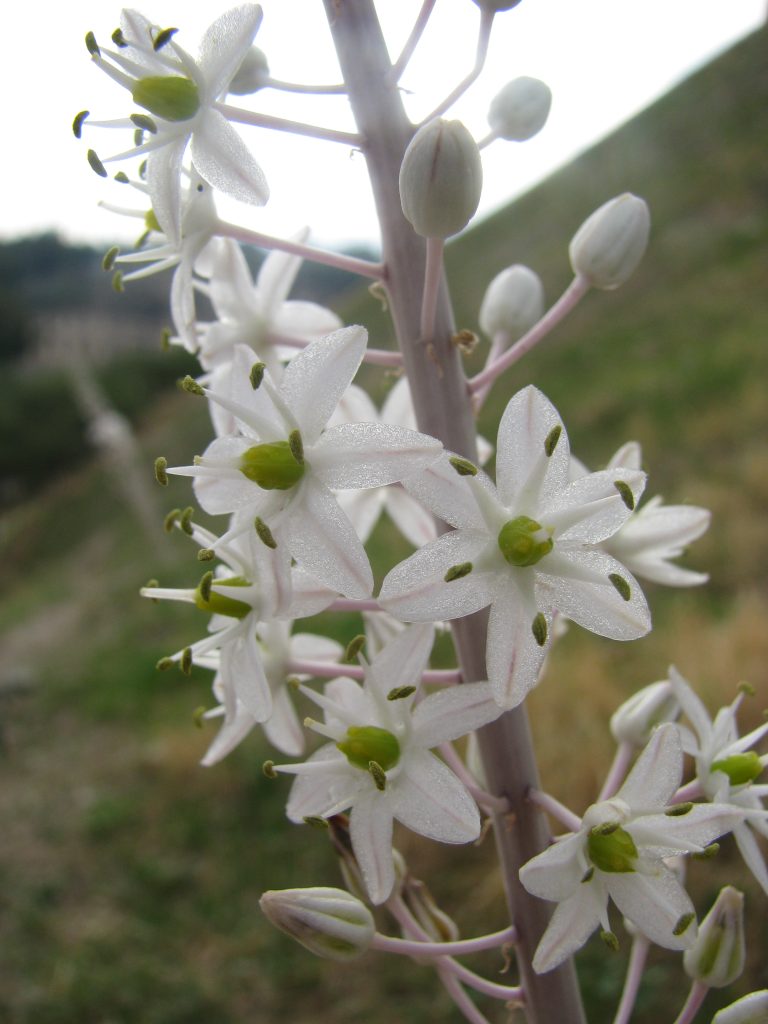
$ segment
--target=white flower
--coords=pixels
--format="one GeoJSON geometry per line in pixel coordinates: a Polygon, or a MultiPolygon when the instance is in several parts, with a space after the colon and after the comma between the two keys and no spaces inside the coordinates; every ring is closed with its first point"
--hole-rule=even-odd
{"type": "MultiPolygon", "coordinates": [[[[656,496],[637,509],[615,534],[602,543],[601,547],[619,560],[638,576],[667,586],[690,586],[706,583],[708,575],[674,565],[669,561],[683,554],[688,545],[704,534],[710,525],[711,515],[708,510],[697,506],[664,505],[662,497],[656,496]]],[[[629,442],[617,451],[608,464],[608,470],[617,466],[640,469],[642,460],[641,446],[635,442],[629,442]]],[[[571,475],[574,479],[588,472],[582,464],[573,458],[571,475]]]]}
{"type": "Polygon", "coordinates": [[[115,50],[99,49],[93,39],[89,47],[94,62],[130,93],[135,104],[149,112],[113,122],[89,122],[97,126],[122,127],[143,132],[143,136],[133,148],[107,158],[113,160],[136,156],[147,156],[147,181],[154,212],[170,242],[178,245],[181,233],[181,199],[180,176],[183,157],[190,141],[193,166],[210,185],[238,199],[263,206],[269,194],[264,174],[239,136],[216,107],[249,50],[262,18],[260,6],[248,3],[225,12],[205,31],[196,61],[174,40],[172,32],[161,32],[136,10],[123,9],[115,50]]]}
{"type": "Polygon", "coordinates": [[[330,427],[326,425],[360,365],[368,338],[365,329],[350,326],[312,343],[288,364],[278,388],[265,370],[261,382],[251,374],[249,350],[238,347],[233,389],[240,388],[239,399],[207,391],[208,397],[235,415],[241,433],[215,439],[193,466],[170,468],[167,472],[196,477],[194,490],[201,507],[211,515],[239,511],[262,520],[304,569],[333,589],[356,599],[370,596],[373,584],[369,560],[351,522],[340,508],[331,488],[371,488],[395,481],[433,462],[442,449],[438,441],[421,433],[379,423],[351,423],[330,427]]]}
{"type": "Polygon", "coordinates": [[[480,832],[478,808],[464,786],[429,749],[487,724],[500,714],[486,683],[472,683],[445,689],[414,704],[423,669],[427,664],[433,640],[432,625],[420,625],[406,629],[389,642],[367,668],[363,687],[345,676],[332,681],[323,695],[302,687],[303,692],[325,710],[325,723],[307,723],[332,741],[318,750],[305,764],[274,766],[276,771],[296,774],[287,807],[288,818],[298,823],[311,816],[329,817],[350,808],[350,839],[371,901],[378,905],[390,896],[395,877],[392,853],[393,819],[418,833],[441,842],[462,843],[473,841],[480,832]]]}
{"type": "Polygon", "coordinates": [[[691,901],[665,859],[681,853],[698,852],[741,820],[741,813],[726,805],[704,804],[667,807],[680,782],[684,760],[677,727],[668,722],[657,729],[618,793],[611,799],[589,807],[578,832],[568,834],[526,864],[519,873],[522,884],[531,894],[559,903],[534,955],[533,966],[539,974],[553,969],[583,945],[598,925],[609,940],[614,941],[608,917],[608,899],[650,940],[668,949],[690,948],[696,937],[695,913],[691,901]]]}
{"type": "Polygon", "coordinates": [[[712,1020],[712,1024],[765,1024],[768,1020],[768,989],[763,989],[749,994],[717,1012],[712,1020]]]}
{"type": "Polygon", "coordinates": [[[551,640],[553,616],[557,611],[597,634],[627,641],[643,635],[650,629],[650,614],[639,586],[625,567],[597,547],[626,521],[644,486],[645,474],[633,469],[613,468],[569,483],[569,445],[561,419],[549,401],[535,387],[527,387],[510,400],[499,426],[496,462],[498,489],[483,475],[452,477],[430,467],[409,487],[432,511],[457,529],[438,538],[392,570],[383,582],[379,602],[391,613],[407,621],[453,619],[491,605],[486,654],[488,676],[500,707],[517,706],[535,684],[551,640]]]}
{"type": "Polygon", "coordinates": [[[768,721],[740,738],[735,717],[745,695],[741,691],[730,706],[721,708],[712,721],[705,707],[690,685],[674,667],[670,665],[669,680],[675,694],[694,731],[680,725],[683,749],[695,758],[697,777],[707,798],[732,805],[745,811],[745,820],[734,827],[733,834],[743,858],[764,891],[768,894],[768,871],[757,841],[751,829],[768,838],[768,820],[762,801],[768,794],[768,784],[757,782],[768,763],[768,755],[759,756],[752,748],[768,733],[768,721]]]}

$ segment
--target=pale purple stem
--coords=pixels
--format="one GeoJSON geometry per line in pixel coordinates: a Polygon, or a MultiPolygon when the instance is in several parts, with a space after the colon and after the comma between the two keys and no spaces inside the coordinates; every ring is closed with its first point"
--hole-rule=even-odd
{"type": "Polygon", "coordinates": [[[676,791],[672,799],[671,803],[681,803],[697,799],[703,795],[703,789],[699,779],[694,779],[676,791]]]}
{"type": "Polygon", "coordinates": [[[467,1021],[471,1024],[490,1024],[487,1017],[478,1009],[465,992],[453,974],[443,968],[437,967],[437,973],[446,991],[467,1021]]]}
{"type": "Polygon", "coordinates": [[[295,134],[344,144],[359,148],[363,147],[363,139],[359,134],[307,124],[243,109],[219,102],[214,105],[217,110],[230,121],[251,126],[283,131],[295,134]]]}
{"type": "Polygon", "coordinates": [[[376,933],[371,947],[380,951],[418,957],[429,957],[469,955],[476,952],[495,948],[508,944],[515,944],[516,932],[514,925],[500,931],[472,939],[444,942],[417,941],[397,938],[376,933]]]}
{"type": "Polygon", "coordinates": [[[346,94],[347,90],[346,85],[342,83],[330,85],[315,85],[287,82],[269,77],[263,84],[263,88],[270,88],[281,91],[295,93],[325,95],[346,94]]]}
{"type": "Polygon", "coordinates": [[[223,221],[217,221],[216,234],[223,237],[228,237],[247,244],[251,244],[262,248],[283,251],[319,263],[377,280],[385,280],[386,270],[383,264],[351,257],[258,232],[223,221]]]}
{"type": "Polygon", "coordinates": [[[598,802],[608,799],[614,795],[624,780],[634,753],[634,746],[623,740],[618,746],[612,763],[598,798],[598,802]]]}
{"type": "Polygon", "coordinates": [[[638,934],[633,941],[622,995],[613,1024],[628,1024],[635,1005],[650,945],[650,941],[644,935],[638,934]]]}
{"type": "Polygon", "coordinates": [[[329,611],[351,611],[364,612],[369,611],[374,612],[383,610],[376,599],[359,599],[337,598],[324,610],[329,611]]]}
{"type": "Polygon", "coordinates": [[[471,71],[427,117],[423,120],[422,124],[426,124],[433,119],[439,117],[455,103],[474,82],[479,76],[483,68],[487,54],[495,11],[484,8],[482,9],[474,64],[471,71]]]}
{"type": "Polygon", "coordinates": [[[444,238],[426,238],[426,264],[421,312],[420,329],[420,340],[427,342],[432,340],[434,333],[438,296],[443,267],[444,238]]]}
{"type": "Polygon", "coordinates": [[[691,1024],[702,1005],[710,987],[700,981],[693,981],[688,997],[674,1024],[691,1024]]]}
{"type": "Polygon", "coordinates": [[[398,81],[408,64],[419,42],[433,10],[436,0],[424,0],[423,4],[407,40],[400,54],[392,68],[392,81],[398,81]]]}
{"type": "MultiPolygon", "coordinates": [[[[493,365],[496,361],[509,346],[510,341],[509,332],[503,331],[499,331],[493,336],[485,363],[484,369],[493,365]]],[[[475,408],[479,411],[487,396],[492,386],[492,380],[483,388],[477,391],[474,396],[474,402],[475,408]]]]}
{"type": "MultiPolygon", "coordinates": [[[[367,348],[362,361],[375,365],[390,367],[402,367],[402,354],[398,351],[367,348]]],[[[303,349],[312,343],[313,339],[305,339],[288,336],[273,332],[269,332],[268,341],[272,344],[290,348],[303,349]]]]}
{"type": "MultiPolygon", "coordinates": [[[[288,664],[288,673],[308,675],[320,678],[333,678],[343,675],[359,680],[364,679],[365,669],[359,665],[310,660],[291,659],[288,664]]],[[[461,679],[461,672],[457,670],[427,670],[421,673],[422,682],[431,685],[448,685],[458,683],[461,679]]]]}
{"type": "Polygon", "coordinates": [[[509,804],[505,797],[496,797],[481,788],[468,770],[464,762],[449,741],[440,745],[439,749],[446,763],[460,780],[478,804],[491,812],[504,813],[509,811],[509,804]]]}
{"type": "Polygon", "coordinates": [[[470,392],[473,396],[487,385],[492,383],[506,370],[543,340],[560,321],[577,306],[589,289],[589,283],[583,278],[576,276],[561,297],[534,326],[492,365],[487,367],[470,380],[468,385],[470,392]]]}
{"type": "Polygon", "coordinates": [[[532,788],[528,790],[527,797],[529,801],[535,804],[552,816],[572,832],[578,831],[581,826],[581,819],[551,795],[532,788]]]}
{"type": "Polygon", "coordinates": [[[499,137],[495,131],[491,130],[487,135],[477,142],[478,148],[481,150],[485,148],[493,142],[499,137]]]}

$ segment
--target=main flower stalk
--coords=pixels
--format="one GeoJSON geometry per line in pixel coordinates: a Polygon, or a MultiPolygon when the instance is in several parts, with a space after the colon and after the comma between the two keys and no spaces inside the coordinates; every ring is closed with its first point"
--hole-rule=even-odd
{"type": "MultiPolygon", "coordinates": [[[[476,462],[477,456],[474,419],[459,350],[453,341],[455,329],[449,295],[444,281],[440,284],[430,337],[421,337],[426,245],[402,214],[398,179],[403,153],[415,130],[405,112],[372,0],[323,0],[353,111],[361,137],[380,222],[389,303],[414,402],[419,429],[440,439],[446,448],[476,462]]],[[[543,814],[526,796],[540,785],[526,713],[522,707],[509,711],[479,732],[480,746],[490,792],[507,800],[509,812],[494,814],[494,828],[512,920],[518,932],[517,957],[529,1024],[544,1024],[555,1020],[564,1024],[583,1024],[584,1018],[575,970],[570,959],[543,977],[532,970],[533,954],[551,916],[547,903],[530,896],[519,882],[519,868],[547,847],[549,835],[543,814]]],[[[487,617],[483,612],[454,621],[452,629],[465,680],[481,680],[487,677],[484,657],[487,617]]]]}

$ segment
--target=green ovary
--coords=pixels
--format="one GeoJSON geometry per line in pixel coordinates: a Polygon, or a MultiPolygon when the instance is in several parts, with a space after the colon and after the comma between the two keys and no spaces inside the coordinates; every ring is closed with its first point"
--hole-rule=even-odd
{"type": "Polygon", "coordinates": [[[737,786],[753,782],[762,773],[763,767],[759,755],[754,751],[734,754],[724,759],[713,762],[710,767],[711,771],[721,771],[727,775],[732,785],[737,786]]]}
{"type": "MultiPolygon", "coordinates": [[[[195,605],[202,610],[214,614],[218,614],[242,620],[252,609],[250,605],[210,589],[207,600],[203,595],[199,585],[195,593],[195,605]]],[[[233,587],[250,585],[248,581],[242,577],[219,578],[214,583],[233,587]]]]}
{"type": "Polygon", "coordinates": [[[387,730],[374,726],[353,726],[348,728],[345,739],[337,743],[337,747],[347,758],[352,765],[368,772],[370,762],[375,762],[386,772],[398,763],[400,756],[400,746],[396,737],[387,730]]]}
{"type": "Polygon", "coordinates": [[[530,566],[537,563],[553,549],[552,537],[547,536],[539,523],[527,516],[519,516],[504,524],[498,535],[498,545],[505,559],[509,564],[520,567],[530,566]]]}
{"type": "Polygon", "coordinates": [[[175,122],[189,120],[197,114],[200,106],[198,87],[191,79],[179,76],[148,76],[137,81],[132,92],[134,102],[164,120],[175,122]]]}
{"type": "Polygon", "coordinates": [[[635,871],[634,865],[637,855],[637,849],[631,836],[620,826],[608,834],[602,833],[598,830],[593,830],[589,835],[587,841],[587,853],[591,861],[599,870],[610,873],[626,873],[635,871]]]}
{"type": "Polygon", "coordinates": [[[266,490],[288,490],[300,481],[305,471],[304,465],[296,461],[288,441],[281,441],[256,445],[246,450],[241,457],[240,470],[247,478],[266,490]]]}

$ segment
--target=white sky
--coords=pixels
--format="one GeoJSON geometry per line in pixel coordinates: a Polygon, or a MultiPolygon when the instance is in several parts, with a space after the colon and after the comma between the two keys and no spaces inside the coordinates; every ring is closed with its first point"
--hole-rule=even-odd
{"type": "MultiPolygon", "coordinates": [[[[523,0],[519,7],[497,17],[485,74],[447,115],[461,118],[478,138],[488,130],[485,115],[490,99],[509,79],[525,74],[545,80],[555,95],[550,120],[541,135],[522,145],[497,142],[484,151],[485,182],[480,214],[505,202],[606,133],[764,20],[766,0],[531,0],[523,0]]],[[[135,237],[135,223],[99,210],[98,199],[124,204],[131,196],[126,188],[93,175],[84,158],[89,145],[105,156],[125,147],[125,133],[91,129],[79,143],[71,134],[72,116],[87,107],[95,118],[123,116],[131,110],[128,95],[91,65],[82,39],[89,28],[107,46],[120,9],[101,0],[45,0],[31,5],[8,0],[0,44],[0,90],[5,99],[3,115],[4,151],[0,238],[55,228],[70,240],[110,243],[135,237]]],[[[325,244],[376,237],[376,225],[367,191],[363,158],[338,144],[305,140],[255,128],[240,128],[268,177],[272,194],[268,207],[258,209],[219,202],[220,212],[257,230],[285,235],[309,223],[314,238],[325,244]]],[[[472,66],[479,11],[470,0],[439,0],[417,55],[401,80],[413,119],[424,117],[472,66]]],[[[309,82],[339,81],[321,0],[262,0],[265,17],[256,42],[267,54],[275,78],[309,82]]],[[[337,98],[288,96],[269,91],[241,101],[265,112],[340,128],[353,127],[343,101],[337,98]]],[[[225,6],[177,0],[150,0],[139,9],[158,24],[180,27],[179,41],[194,53],[201,32],[225,6]]],[[[384,0],[379,6],[393,57],[399,52],[421,0],[384,0]]]]}

